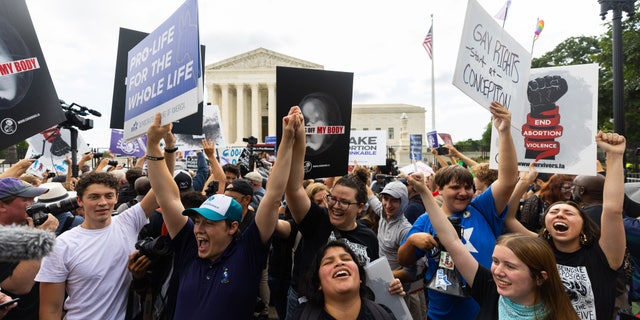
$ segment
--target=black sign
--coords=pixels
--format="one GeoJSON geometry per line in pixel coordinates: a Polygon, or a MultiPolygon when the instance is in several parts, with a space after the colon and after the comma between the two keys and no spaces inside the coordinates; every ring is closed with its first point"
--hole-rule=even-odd
{"type": "Polygon", "coordinates": [[[56,92],[34,29],[33,24],[24,0],[14,0],[10,1],[0,1],[0,150],[26,139],[42,131],[65,121],[65,116],[56,92]]]}
{"type": "MultiPolygon", "coordinates": [[[[277,81],[277,114],[279,120],[288,114],[290,107],[296,105],[300,106],[305,119],[306,142],[305,165],[305,179],[338,176],[346,174],[348,170],[349,144],[352,103],[353,81],[353,73],[282,67],[277,67],[276,73],[277,81]]],[[[277,120],[277,139],[279,144],[282,133],[282,122],[277,120]]]]}

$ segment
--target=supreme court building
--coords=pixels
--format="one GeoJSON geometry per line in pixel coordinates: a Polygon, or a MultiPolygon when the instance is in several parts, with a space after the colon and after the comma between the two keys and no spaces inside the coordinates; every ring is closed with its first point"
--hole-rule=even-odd
{"type": "MultiPolygon", "coordinates": [[[[224,137],[229,145],[237,146],[246,145],[241,139],[251,136],[257,137],[259,143],[264,142],[265,136],[276,136],[276,112],[276,66],[315,69],[324,70],[322,65],[289,56],[262,48],[254,50],[205,66],[205,86],[208,97],[208,103],[219,106],[223,123],[224,137]]],[[[410,163],[408,156],[409,134],[423,134],[423,154],[429,153],[425,147],[425,108],[404,104],[371,104],[361,105],[353,104],[352,109],[351,130],[385,130],[387,137],[387,146],[389,151],[393,151],[399,165],[410,163]]]]}

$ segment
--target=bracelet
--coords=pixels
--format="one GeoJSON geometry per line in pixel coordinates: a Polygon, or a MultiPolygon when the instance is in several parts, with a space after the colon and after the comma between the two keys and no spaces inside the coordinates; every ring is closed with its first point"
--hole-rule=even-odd
{"type": "Polygon", "coordinates": [[[172,148],[164,148],[164,152],[169,153],[173,153],[177,151],[178,149],[177,145],[176,147],[172,148]]]}
{"type": "Polygon", "coordinates": [[[154,156],[146,155],[146,160],[155,161],[160,161],[166,159],[162,156],[156,157],[154,156]]]}

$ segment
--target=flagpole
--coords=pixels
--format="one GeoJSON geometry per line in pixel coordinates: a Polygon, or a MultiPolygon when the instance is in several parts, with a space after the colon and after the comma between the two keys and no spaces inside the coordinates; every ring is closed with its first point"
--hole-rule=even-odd
{"type": "MultiPolygon", "coordinates": [[[[532,40],[531,57],[533,57],[534,45],[535,45],[536,37],[539,35],[535,33],[534,32],[533,40],[532,40]]],[[[536,24],[536,29],[538,25],[538,24],[540,20],[539,21],[539,17],[538,16],[536,24]]]]}
{"type": "Polygon", "coordinates": [[[509,6],[510,6],[509,4],[510,0],[507,4],[505,11],[505,15],[503,21],[502,27],[504,30],[505,26],[506,20],[508,14],[509,6]]]}
{"type": "MultiPolygon", "coordinates": [[[[432,114],[432,130],[434,131],[436,130],[435,119],[435,92],[434,71],[434,59],[435,55],[433,53],[433,49],[432,49],[431,68],[431,86],[432,94],[431,98],[432,114]]],[[[433,28],[433,18],[433,14],[431,14],[431,28],[433,28]]],[[[434,43],[433,36],[433,29],[432,30],[432,36],[431,34],[432,40],[432,48],[434,43]]]]}

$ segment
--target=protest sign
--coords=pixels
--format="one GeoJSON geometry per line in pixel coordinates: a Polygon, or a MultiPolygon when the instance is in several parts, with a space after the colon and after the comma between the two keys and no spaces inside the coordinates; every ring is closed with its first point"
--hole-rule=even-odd
{"type": "MultiPolygon", "coordinates": [[[[123,129],[124,123],[126,92],[127,60],[128,52],[150,34],[143,32],[124,28],[120,28],[119,33],[115,72],[110,124],[110,128],[117,129],[123,129]]],[[[172,132],[180,134],[189,134],[198,135],[202,134],[202,128],[200,125],[203,121],[203,102],[198,102],[198,112],[173,123],[172,132]]],[[[201,45],[201,69],[204,70],[205,58],[205,46],[201,45]]]]}
{"type": "MultiPolygon", "coordinates": [[[[276,67],[277,90],[276,94],[277,116],[279,120],[287,115],[291,106],[299,105],[305,119],[306,142],[305,165],[305,179],[338,176],[346,174],[348,169],[348,163],[353,85],[353,73],[283,67],[276,67]]],[[[281,138],[282,128],[282,122],[277,120],[277,130],[278,142],[281,138]]]]}
{"type": "Polygon", "coordinates": [[[513,107],[518,108],[523,105],[525,98],[523,94],[526,90],[530,67],[531,58],[529,52],[525,49],[514,39],[480,6],[476,0],[469,0],[453,79],[453,84],[482,106],[488,109],[492,101],[498,101],[508,109],[513,107]]]}
{"type": "Polygon", "coordinates": [[[39,132],[62,122],[66,119],[56,92],[26,5],[24,0],[0,1],[0,150],[30,137],[39,132]]]}
{"type": "MultiPolygon", "coordinates": [[[[68,155],[71,159],[71,135],[69,130],[64,129],[60,129],[54,126],[28,138],[27,141],[29,145],[25,158],[30,158],[37,155],[41,155],[26,172],[39,176],[47,169],[60,174],[66,174],[68,169],[68,165],[63,162],[68,155]]],[[[78,154],[80,155],[91,150],[79,133],[77,140],[78,154]]]]}
{"type": "MultiPolygon", "coordinates": [[[[512,109],[512,134],[517,154],[519,170],[527,172],[530,162],[538,161],[536,168],[539,172],[572,174],[579,175],[596,175],[596,147],[595,138],[597,131],[598,68],[597,64],[587,64],[546,68],[532,69],[526,93],[527,101],[526,105],[512,109]]],[[[491,167],[497,168],[497,153],[498,147],[497,132],[492,132],[491,157],[491,167]]]]}
{"type": "Polygon", "coordinates": [[[447,133],[438,133],[438,137],[439,135],[442,140],[443,140],[445,144],[454,145],[451,135],[447,133]]]}
{"type": "Polygon", "coordinates": [[[410,134],[410,152],[409,156],[411,160],[423,160],[422,157],[422,135],[420,134],[410,134]]]}
{"type": "Polygon", "coordinates": [[[197,112],[200,94],[198,85],[201,74],[197,0],[187,0],[173,15],[131,50],[128,54],[124,133],[125,139],[130,139],[144,134],[158,112],[162,114],[162,124],[176,121],[197,112]]]}
{"type": "Polygon", "coordinates": [[[439,147],[438,138],[437,132],[435,131],[429,131],[431,132],[427,132],[426,134],[428,145],[431,148],[435,148],[439,147]]]}
{"type": "Polygon", "coordinates": [[[182,151],[198,150],[202,148],[202,139],[212,140],[215,144],[216,149],[227,146],[226,145],[223,134],[223,128],[220,119],[220,113],[218,105],[206,105],[203,110],[203,116],[201,126],[203,133],[202,135],[182,134],[176,134],[176,146],[182,151]]]}
{"type": "Polygon", "coordinates": [[[355,160],[360,165],[366,166],[385,165],[386,161],[386,136],[385,131],[381,130],[364,131],[360,130],[354,130],[350,132],[349,157],[349,164],[353,164],[355,160]]]}
{"type": "Polygon", "coordinates": [[[146,152],[146,135],[128,141],[124,139],[123,130],[116,129],[112,129],[111,132],[110,152],[116,155],[128,156],[135,157],[140,157],[145,156],[146,152]]]}

